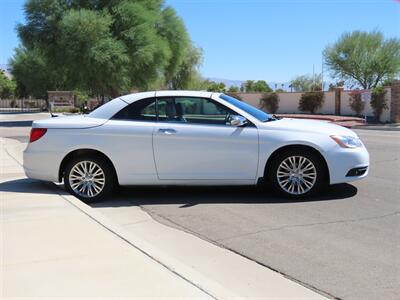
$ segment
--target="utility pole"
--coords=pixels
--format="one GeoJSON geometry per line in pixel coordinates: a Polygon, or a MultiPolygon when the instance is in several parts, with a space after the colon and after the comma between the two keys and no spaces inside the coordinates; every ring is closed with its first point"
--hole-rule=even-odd
{"type": "Polygon", "coordinates": [[[323,57],[322,55],[321,62],[321,90],[324,91],[324,62],[323,57]]]}
{"type": "Polygon", "coordinates": [[[312,81],[313,83],[312,84],[311,91],[313,91],[315,84],[315,66],[313,63],[313,70],[312,81]]]}

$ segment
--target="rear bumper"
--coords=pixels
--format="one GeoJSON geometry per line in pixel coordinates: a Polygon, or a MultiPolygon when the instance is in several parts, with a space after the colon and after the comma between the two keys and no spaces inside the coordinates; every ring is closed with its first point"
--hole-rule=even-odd
{"type": "Polygon", "coordinates": [[[34,151],[28,146],[23,153],[23,166],[25,174],[29,178],[47,181],[59,182],[58,174],[60,163],[59,155],[52,152],[42,152],[44,151],[36,152],[34,151]]]}
{"type": "Polygon", "coordinates": [[[326,156],[330,157],[327,161],[330,172],[330,184],[333,184],[349,182],[357,180],[364,178],[368,176],[369,170],[369,154],[366,148],[364,146],[354,149],[346,149],[342,148],[338,151],[335,151],[326,156]]]}

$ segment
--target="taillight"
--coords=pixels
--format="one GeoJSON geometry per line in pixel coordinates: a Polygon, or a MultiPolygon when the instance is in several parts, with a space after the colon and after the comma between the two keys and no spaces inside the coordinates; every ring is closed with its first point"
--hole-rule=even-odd
{"type": "Polygon", "coordinates": [[[31,143],[38,140],[39,139],[44,136],[44,135],[47,131],[47,129],[45,128],[32,128],[30,134],[30,138],[29,142],[31,143]]]}

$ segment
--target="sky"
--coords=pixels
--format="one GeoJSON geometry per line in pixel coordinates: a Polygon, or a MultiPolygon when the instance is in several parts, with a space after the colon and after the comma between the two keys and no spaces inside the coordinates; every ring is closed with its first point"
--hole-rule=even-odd
{"type": "MultiPolygon", "coordinates": [[[[357,30],[369,31],[379,30],[388,38],[395,37],[400,38],[400,0],[166,0],[167,5],[173,6],[184,22],[195,45],[202,48],[204,58],[200,71],[204,77],[222,78],[231,80],[262,79],[271,82],[286,82],[298,75],[321,72],[322,64],[322,51],[327,45],[336,41],[343,32],[357,30]]],[[[19,43],[15,28],[16,24],[24,22],[23,6],[24,0],[0,0],[0,64],[5,64],[13,54],[13,50],[19,43]]]]}

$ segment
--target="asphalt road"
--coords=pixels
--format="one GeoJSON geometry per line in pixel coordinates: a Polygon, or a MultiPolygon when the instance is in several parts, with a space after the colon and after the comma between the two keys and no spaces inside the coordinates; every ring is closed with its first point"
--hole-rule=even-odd
{"type": "Polygon", "coordinates": [[[400,132],[357,130],[371,154],[371,167],[369,177],[362,181],[332,186],[322,195],[306,201],[295,202],[277,197],[269,192],[251,188],[179,188],[175,187],[161,188],[123,188],[115,198],[92,206],[103,208],[101,212],[108,213],[103,207],[114,207],[139,205],[158,221],[189,232],[214,243],[232,250],[257,262],[278,271],[299,282],[337,298],[346,299],[399,299],[400,288],[400,132]]]}
{"type": "MultiPolygon", "coordinates": [[[[371,167],[369,177],[360,182],[332,186],[323,195],[308,200],[295,202],[280,198],[268,191],[251,188],[234,188],[228,187],[214,188],[179,188],[175,187],[161,188],[124,188],[108,200],[92,206],[101,207],[103,213],[111,212],[114,207],[139,205],[159,222],[190,232],[202,238],[232,250],[270,268],[274,269],[303,284],[335,297],[343,299],[399,299],[400,291],[400,154],[400,132],[356,130],[371,153],[371,167]]],[[[0,128],[0,136],[8,136],[24,141],[29,130],[23,126],[18,128],[0,128]]]]}

